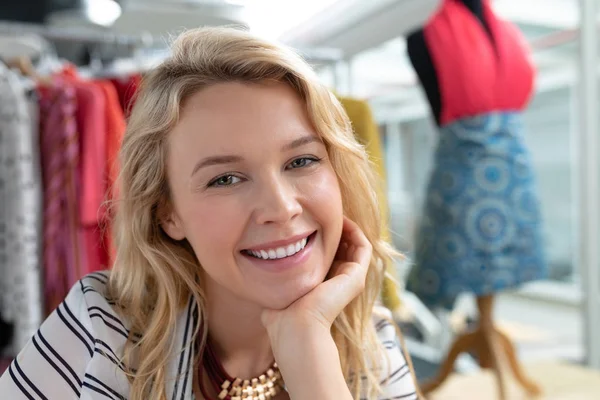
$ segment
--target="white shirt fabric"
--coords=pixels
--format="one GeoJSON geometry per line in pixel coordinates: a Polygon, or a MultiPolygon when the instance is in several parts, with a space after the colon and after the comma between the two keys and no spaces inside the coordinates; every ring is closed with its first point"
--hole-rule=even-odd
{"type": "MultiPolygon", "coordinates": [[[[103,400],[122,400],[128,398],[129,386],[120,361],[128,333],[128,324],[119,317],[104,294],[108,275],[107,271],[87,275],[73,287],[65,300],[47,319],[0,378],[0,398],[13,400],[30,399],[66,400],[70,399],[103,400]]],[[[381,380],[384,391],[378,400],[417,400],[414,381],[401,349],[395,328],[385,317],[374,315],[373,319],[379,337],[386,350],[389,361],[381,380]]],[[[170,382],[167,386],[167,400],[194,400],[192,388],[193,368],[193,346],[184,346],[190,341],[198,316],[194,301],[190,299],[186,308],[178,318],[174,339],[176,347],[182,350],[173,356],[168,366],[170,382]]]]}

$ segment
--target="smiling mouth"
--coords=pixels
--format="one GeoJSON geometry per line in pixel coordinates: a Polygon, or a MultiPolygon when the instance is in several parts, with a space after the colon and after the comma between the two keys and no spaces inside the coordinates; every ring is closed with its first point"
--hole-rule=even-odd
{"type": "Polygon", "coordinates": [[[276,260],[291,257],[302,251],[313,238],[317,232],[315,232],[307,237],[300,240],[295,243],[285,246],[270,249],[254,250],[242,250],[242,253],[248,256],[259,259],[264,260],[276,260]]]}

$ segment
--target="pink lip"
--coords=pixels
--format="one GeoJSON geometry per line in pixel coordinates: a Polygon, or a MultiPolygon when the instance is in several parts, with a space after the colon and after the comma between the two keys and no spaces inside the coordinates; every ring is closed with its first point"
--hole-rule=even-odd
{"type": "MultiPolygon", "coordinates": [[[[247,260],[260,269],[270,272],[281,272],[295,268],[303,264],[309,257],[313,247],[317,234],[311,234],[310,238],[306,246],[299,252],[291,256],[280,259],[260,259],[247,254],[244,252],[241,253],[247,260]]],[[[289,244],[293,243],[305,237],[301,235],[299,238],[294,241],[285,241],[289,244]]],[[[283,246],[284,245],[279,245],[275,247],[283,246]]]]}
{"type": "Polygon", "coordinates": [[[274,249],[280,247],[286,247],[291,244],[294,244],[303,239],[315,232],[313,231],[311,232],[303,233],[284,240],[275,241],[262,244],[254,247],[248,248],[245,250],[256,251],[274,249]]]}

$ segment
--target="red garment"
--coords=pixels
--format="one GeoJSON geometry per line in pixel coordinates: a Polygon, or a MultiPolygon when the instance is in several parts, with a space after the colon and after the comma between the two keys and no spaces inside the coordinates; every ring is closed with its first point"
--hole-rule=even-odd
{"type": "MultiPolygon", "coordinates": [[[[106,124],[106,172],[107,187],[106,196],[108,200],[115,200],[118,194],[115,187],[119,172],[118,155],[126,127],[125,119],[117,91],[111,82],[107,81],[97,81],[96,83],[102,90],[104,94],[106,102],[105,112],[106,124]]],[[[103,235],[102,240],[105,253],[105,261],[107,269],[111,266],[113,260],[111,248],[112,248],[111,231],[111,216],[107,214],[103,226],[103,235]]]]}
{"type": "Polygon", "coordinates": [[[40,102],[40,145],[43,182],[44,215],[43,232],[44,294],[46,316],[50,314],[65,298],[69,290],[84,274],[80,257],[80,245],[77,188],[79,159],[80,155],[79,144],[80,139],[76,121],[76,90],[66,82],[59,81],[53,86],[39,88],[40,102]]]}
{"type": "Polygon", "coordinates": [[[488,1],[483,0],[483,16],[491,33],[491,38],[477,17],[459,0],[444,0],[443,4],[424,26],[424,36],[431,55],[438,80],[441,103],[440,124],[444,125],[461,118],[496,111],[513,111],[522,110],[527,104],[533,89],[535,71],[529,56],[529,50],[524,38],[516,26],[509,22],[499,19],[494,13],[488,1]]]}
{"type": "Polygon", "coordinates": [[[106,269],[108,265],[108,250],[104,243],[104,231],[103,226],[106,217],[104,203],[107,199],[107,139],[106,96],[100,84],[80,79],[74,66],[68,66],[60,74],[71,83],[76,90],[77,102],[77,124],[80,135],[80,174],[79,197],[79,215],[80,233],[83,243],[82,254],[84,275],[93,272],[106,269]]]}
{"type": "Polygon", "coordinates": [[[136,97],[137,91],[141,83],[142,77],[140,74],[135,74],[126,78],[114,78],[110,80],[115,87],[119,95],[120,104],[125,116],[128,116],[133,105],[136,97]]]}

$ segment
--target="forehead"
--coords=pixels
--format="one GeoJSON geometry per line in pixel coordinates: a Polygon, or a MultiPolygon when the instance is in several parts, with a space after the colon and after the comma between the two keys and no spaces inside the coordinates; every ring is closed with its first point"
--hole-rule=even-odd
{"type": "Polygon", "coordinates": [[[197,145],[214,150],[214,146],[221,148],[243,147],[258,143],[265,145],[271,142],[280,143],[295,139],[299,135],[314,131],[308,117],[304,103],[296,92],[286,84],[278,83],[245,84],[241,83],[224,83],[211,86],[190,96],[182,107],[179,121],[171,135],[172,142],[182,142],[187,146],[197,145]]]}

